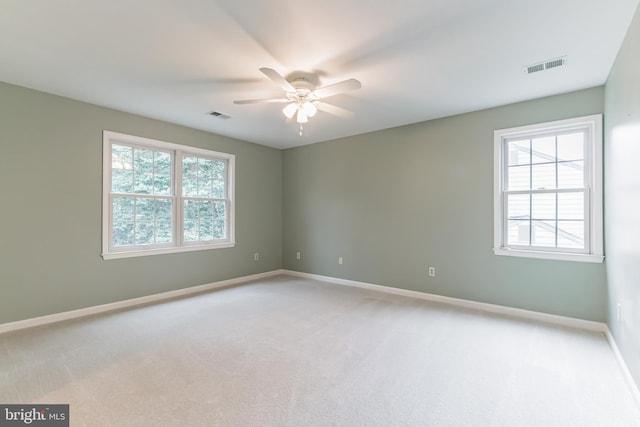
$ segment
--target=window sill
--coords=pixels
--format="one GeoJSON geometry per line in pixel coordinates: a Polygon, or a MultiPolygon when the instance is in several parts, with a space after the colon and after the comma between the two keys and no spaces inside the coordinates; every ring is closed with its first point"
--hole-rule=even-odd
{"type": "Polygon", "coordinates": [[[129,258],[156,255],[178,253],[225,248],[231,248],[235,246],[235,242],[224,243],[203,245],[195,245],[176,247],[142,250],[125,251],[104,253],[101,255],[103,260],[107,260],[129,258]]]}
{"type": "Polygon", "coordinates": [[[542,259],[562,261],[574,261],[578,262],[601,263],[603,262],[605,257],[603,255],[589,254],[584,254],[562,253],[553,252],[531,251],[510,249],[498,248],[494,248],[495,255],[542,259]]]}

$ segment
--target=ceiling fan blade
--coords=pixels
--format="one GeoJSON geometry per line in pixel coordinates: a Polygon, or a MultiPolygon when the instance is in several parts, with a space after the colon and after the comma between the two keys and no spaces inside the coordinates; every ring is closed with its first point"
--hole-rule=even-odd
{"type": "Polygon", "coordinates": [[[281,103],[290,102],[290,100],[285,98],[276,98],[272,99],[260,99],[244,100],[240,100],[234,101],[234,104],[243,104],[264,103],[281,103]]]}
{"type": "Polygon", "coordinates": [[[317,109],[328,113],[337,116],[345,118],[349,118],[353,116],[353,112],[337,106],[330,104],[322,102],[313,103],[316,105],[317,109]]]}
{"type": "Polygon", "coordinates": [[[314,92],[319,98],[324,98],[336,95],[345,92],[358,89],[362,86],[360,82],[356,79],[349,79],[344,81],[316,89],[314,92]]]}
{"type": "Polygon", "coordinates": [[[287,92],[296,92],[295,88],[283,77],[279,73],[274,70],[269,68],[264,67],[259,69],[259,70],[269,78],[280,87],[287,92]]]}

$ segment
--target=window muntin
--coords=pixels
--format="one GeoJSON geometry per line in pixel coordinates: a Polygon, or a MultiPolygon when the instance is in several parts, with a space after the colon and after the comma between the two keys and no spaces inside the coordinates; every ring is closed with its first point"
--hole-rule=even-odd
{"type": "Polygon", "coordinates": [[[601,115],[538,125],[495,131],[496,168],[495,227],[495,253],[502,255],[531,256],[544,258],[583,259],[586,255],[602,259],[601,156],[601,115]]]}
{"type": "Polygon", "coordinates": [[[105,131],[104,135],[103,212],[103,257],[106,259],[234,246],[233,212],[233,180],[234,156],[227,154],[105,131]]]}

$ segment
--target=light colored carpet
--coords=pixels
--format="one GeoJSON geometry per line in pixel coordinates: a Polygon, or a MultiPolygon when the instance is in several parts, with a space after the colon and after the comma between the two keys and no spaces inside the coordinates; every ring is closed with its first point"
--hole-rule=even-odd
{"type": "Polygon", "coordinates": [[[362,289],[282,276],[172,302],[0,335],[0,403],[70,403],[71,426],[545,426],[640,426],[640,414],[603,334],[508,318],[362,289]]]}

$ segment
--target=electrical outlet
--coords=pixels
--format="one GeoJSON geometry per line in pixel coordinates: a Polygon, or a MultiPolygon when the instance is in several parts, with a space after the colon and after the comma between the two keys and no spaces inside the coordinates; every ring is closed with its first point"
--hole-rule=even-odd
{"type": "Polygon", "coordinates": [[[435,277],[435,267],[429,267],[428,270],[428,275],[431,277],[435,277]]]}
{"type": "Polygon", "coordinates": [[[338,264],[341,265],[343,264],[343,257],[338,257],[338,264]]]}
{"type": "Polygon", "coordinates": [[[296,259],[299,260],[301,259],[301,254],[300,252],[296,252],[296,259]]]}
{"type": "Polygon", "coordinates": [[[620,321],[621,321],[622,313],[622,307],[621,303],[618,303],[617,306],[617,320],[620,321]]]}
{"type": "Polygon", "coordinates": [[[259,261],[260,257],[258,252],[254,253],[254,261],[259,261]]]}

